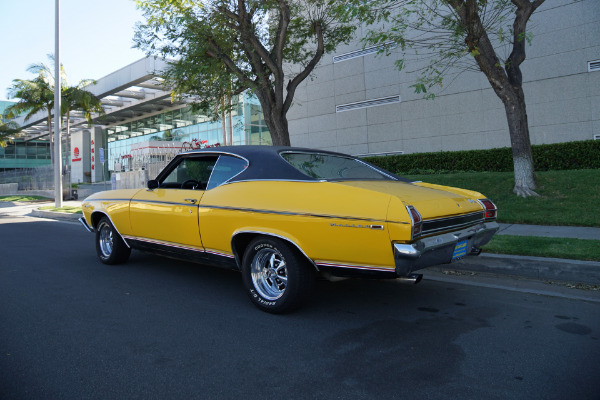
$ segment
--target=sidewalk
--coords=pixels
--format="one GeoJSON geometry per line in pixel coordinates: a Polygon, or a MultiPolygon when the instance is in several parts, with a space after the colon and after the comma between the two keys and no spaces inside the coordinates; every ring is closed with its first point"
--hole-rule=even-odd
{"type": "Polygon", "coordinates": [[[600,228],[586,227],[554,226],[528,225],[513,224],[500,224],[500,229],[497,234],[502,235],[527,236],[551,237],[585,239],[592,240],[600,240],[600,228]]]}
{"type": "MultiPolygon", "coordinates": [[[[468,257],[456,263],[442,265],[433,269],[444,270],[455,270],[488,273],[507,276],[520,277],[545,281],[555,281],[579,282],[591,285],[600,285],[600,262],[538,257],[521,256],[484,253],[476,257],[468,257]]],[[[596,240],[600,240],[600,228],[506,224],[500,224],[499,235],[556,237],[596,240]]],[[[76,222],[82,215],[40,210],[37,209],[43,206],[54,205],[54,200],[45,202],[0,202],[0,215],[21,216],[30,216],[66,220],[76,222]]],[[[62,202],[67,206],[81,206],[82,200],[72,200],[62,202]]]]}

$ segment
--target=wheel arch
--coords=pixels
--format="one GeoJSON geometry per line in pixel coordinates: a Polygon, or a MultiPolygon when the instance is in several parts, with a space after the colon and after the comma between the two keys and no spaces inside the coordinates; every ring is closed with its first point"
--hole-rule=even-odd
{"type": "Polygon", "coordinates": [[[90,216],[91,221],[91,225],[94,230],[97,230],[97,226],[101,219],[104,217],[108,218],[108,219],[125,244],[128,248],[131,248],[127,241],[119,231],[118,229],[111,218],[106,212],[102,211],[94,211],[90,216]]]}
{"type": "Polygon", "coordinates": [[[239,231],[234,234],[231,240],[231,245],[234,257],[239,269],[241,269],[242,264],[242,260],[245,250],[250,242],[257,237],[264,236],[277,238],[284,241],[289,244],[299,252],[313,267],[318,273],[319,269],[318,267],[314,262],[295,241],[279,234],[268,232],[252,230],[248,230],[246,231],[239,231]]]}

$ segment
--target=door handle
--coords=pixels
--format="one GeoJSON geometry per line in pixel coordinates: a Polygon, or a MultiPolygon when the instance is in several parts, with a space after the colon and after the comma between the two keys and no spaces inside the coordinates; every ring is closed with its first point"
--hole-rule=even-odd
{"type": "Polygon", "coordinates": [[[183,200],[185,201],[192,204],[196,204],[197,200],[195,199],[194,199],[187,198],[183,200]]]}

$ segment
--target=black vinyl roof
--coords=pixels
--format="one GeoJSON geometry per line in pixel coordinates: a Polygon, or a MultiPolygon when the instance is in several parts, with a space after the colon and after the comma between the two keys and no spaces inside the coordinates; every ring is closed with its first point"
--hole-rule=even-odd
{"type": "MultiPolygon", "coordinates": [[[[229,154],[245,158],[249,163],[248,168],[244,171],[230,180],[229,182],[249,180],[288,180],[311,181],[318,181],[318,180],[303,173],[287,162],[280,154],[284,152],[297,152],[327,154],[345,157],[356,158],[345,154],[328,151],[298,147],[276,146],[243,145],[241,146],[221,146],[189,151],[181,154],[177,157],[188,157],[197,154],[229,154]]],[[[377,170],[401,181],[410,181],[377,167],[365,162],[377,170]]]]}

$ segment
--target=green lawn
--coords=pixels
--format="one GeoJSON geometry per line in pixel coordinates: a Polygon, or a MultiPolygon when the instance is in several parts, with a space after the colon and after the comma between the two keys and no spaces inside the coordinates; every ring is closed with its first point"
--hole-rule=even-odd
{"type": "Polygon", "coordinates": [[[45,206],[38,208],[41,210],[52,211],[69,213],[78,214],[82,214],[82,208],[80,207],[69,206],[65,206],[58,208],[53,207],[55,206],[45,206]]]}
{"type": "Polygon", "coordinates": [[[474,190],[480,192],[495,202],[499,209],[497,222],[545,225],[560,225],[600,227],[600,169],[547,171],[537,173],[538,187],[537,192],[541,197],[520,198],[512,193],[514,182],[513,172],[472,172],[443,174],[407,175],[410,179],[474,190]]]}
{"type": "Polygon", "coordinates": [[[11,202],[22,202],[31,201],[48,200],[48,201],[52,200],[52,199],[40,196],[32,196],[16,195],[12,195],[10,196],[0,196],[0,201],[11,202]]]}

